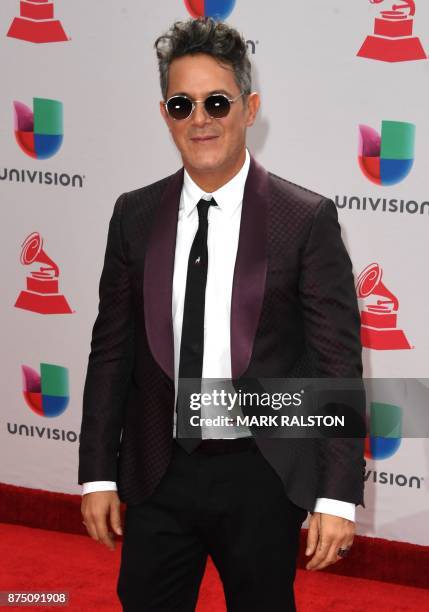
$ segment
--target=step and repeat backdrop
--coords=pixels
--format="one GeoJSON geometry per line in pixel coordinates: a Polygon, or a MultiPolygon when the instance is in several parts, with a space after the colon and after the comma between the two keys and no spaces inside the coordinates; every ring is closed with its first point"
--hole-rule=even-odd
{"type": "MultiPolygon", "coordinates": [[[[0,173],[3,277],[1,297],[2,341],[1,347],[2,393],[0,429],[0,480],[6,483],[78,494],[77,459],[83,390],[92,326],[98,311],[98,284],[103,262],[108,224],[117,195],[173,173],[181,163],[159,111],[160,90],[153,42],[175,21],[206,14],[231,23],[245,36],[252,62],[254,86],[262,95],[260,116],[248,136],[249,149],[266,168],[281,176],[332,198],[337,205],[344,240],[352,258],[361,311],[365,376],[371,378],[408,379],[428,377],[429,363],[427,264],[429,253],[429,191],[428,186],[429,4],[423,0],[307,0],[299,2],[228,0],[54,0],[2,0],[0,8],[0,51],[4,68],[0,99],[0,173]]],[[[367,442],[366,509],[358,507],[358,533],[429,545],[426,514],[429,507],[429,444],[427,438],[401,438],[400,420],[405,417],[410,398],[400,383],[374,400],[367,442]],[[394,437],[383,444],[383,422],[395,420],[394,437]]]]}

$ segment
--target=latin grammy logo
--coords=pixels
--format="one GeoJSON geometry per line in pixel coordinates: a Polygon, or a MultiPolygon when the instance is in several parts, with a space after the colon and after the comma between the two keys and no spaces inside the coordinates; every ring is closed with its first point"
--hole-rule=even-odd
{"type": "Polygon", "coordinates": [[[6,36],[34,43],[44,43],[68,41],[68,38],[60,21],[54,18],[54,3],[49,0],[21,0],[20,5],[20,17],[15,17],[6,36]]]}
{"type": "Polygon", "coordinates": [[[361,310],[361,341],[363,347],[380,350],[396,350],[413,348],[409,343],[403,330],[397,328],[397,314],[399,303],[397,297],[390,292],[382,282],[382,268],[376,263],[371,263],[362,271],[357,280],[356,287],[358,298],[367,298],[371,296],[377,296],[375,303],[366,304],[365,308],[361,310]]]}
{"type": "Polygon", "coordinates": [[[59,273],[59,268],[48,256],[43,249],[43,240],[38,232],[34,232],[27,237],[23,243],[20,260],[23,265],[29,265],[37,261],[48,266],[41,266],[39,270],[31,271],[26,279],[27,288],[21,292],[15,304],[15,307],[42,314],[68,314],[73,312],[67,302],[66,298],[59,293],[58,281],[59,273]]]}
{"type": "MultiPolygon", "coordinates": [[[[404,0],[400,3],[392,5],[392,10],[387,10],[381,11],[380,16],[375,18],[374,30],[374,34],[368,36],[357,54],[360,57],[389,62],[395,62],[419,60],[427,58],[426,54],[418,37],[413,36],[413,26],[416,9],[415,0],[404,0]]],[[[385,0],[369,0],[373,4],[379,4],[385,0]]]]}

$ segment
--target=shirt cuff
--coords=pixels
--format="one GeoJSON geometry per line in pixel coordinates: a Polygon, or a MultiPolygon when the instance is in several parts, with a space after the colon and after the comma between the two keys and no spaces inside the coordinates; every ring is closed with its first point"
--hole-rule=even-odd
{"type": "Polygon", "coordinates": [[[314,510],[314,512],[317,512],[329,514],[341,517],[347,519],[351,521],[355,521],[355,504],[353,503],[327,498],[317,498],[314,510]]]}
{"type": "Polygon", "coordinates": [[[83,483],[82,488],[82,495],[89,493],[101,491],[117,491],[117,486],[115,482],[111,481],[94,481],[90,482],[83,483]]]}

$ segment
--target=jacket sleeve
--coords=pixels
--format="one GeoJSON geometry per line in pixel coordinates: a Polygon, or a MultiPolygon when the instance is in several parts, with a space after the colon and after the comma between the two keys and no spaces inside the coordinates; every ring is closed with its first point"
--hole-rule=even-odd
{"type": "MultiPolygon", "coordinates": [[[[357,401],[353,402],[353,409],[359,412],[353,416],[365,427],[365,396],[362,378],[362,349],[360,337],[360,319],[351,261],[343,242],[336,207],[332,200],[322,199],[316,211],[306,244],[302,254],[300,281],[300,298],[302,303],[307,347],[311,357],[313,376],[317,378],[358,378],[360,390],[357,401]]],[[[320,446],[318,469],[320,473],[318,497],[334,499],[363,505],[364,471],[364,437],[327,438],[317,440],[320,446]]]]}
{"type": "Polygon", "coordinates": [[[109,226],[104,262],[99,284],[99,299],[98,314],[93,327],[91,345],[83,396],[83,406],[80,437],[78,480],[79,484],[91,481],[117,481],[117,458],[124,415],[124,405],[126,400],[134,358],[134,312],[132,300],[130,278],[122,232],[123,211],[126,204],[126,194],[122,194],[116,202],[109,226]]]}

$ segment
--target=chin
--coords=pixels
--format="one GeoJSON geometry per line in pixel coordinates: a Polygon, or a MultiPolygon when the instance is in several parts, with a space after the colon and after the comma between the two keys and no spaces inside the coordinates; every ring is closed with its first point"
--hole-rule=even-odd
{"type": "Polygon", "coordinates": [[[188,158],[189,165],[199,171],[214,171],[223,166],[224,159],[220,155],[200,155],[196,157],[193,156],[188,158]]]}

